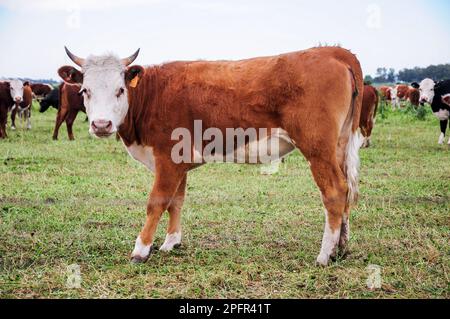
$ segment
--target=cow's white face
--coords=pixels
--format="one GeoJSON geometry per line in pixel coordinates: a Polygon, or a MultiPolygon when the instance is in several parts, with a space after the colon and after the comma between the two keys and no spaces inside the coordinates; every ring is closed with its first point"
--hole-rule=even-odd
{"type": "Polygon", "coordinates": [[[22,81],[18,80],[11,80],[10,82],[9,80],[10,87],[10,91],[11,97],[14,101],[17,104],[22,102],[23,98],[23,94],[24,86],[22,81]]]}
{"type": "Polygon", "coordinates": [[[110,135],[117,132],[118,128],[123,122],[128,110],[128,99],[127,90],[124,77],[126,68],[121,62],[119,58],[112,56],[104,56],[100,57],[88,57],[82,69],[83,75],[83,81],[81,91],[83,95],[87,114],[91,125],[89,132],[97,135],[101,137],[110,135]],[[98,135],[96,128],[103,128],[103,125],[109,130],[101,130],[98,135]]]}
{"type": "Polygon", "coordinates": [[[141,66],[126,67],[137,57],[139,50],[131,57],[124,59],[119,59],[116,55],[90,56],[85,59],[78,58],[65,49],[69,56],[73,61],[82,67],[81,71],[69,66],[61,67],[58,71],[59,75],[68,83],[77,83],[81,84],[81,89],[80,93],[84,98],[84,103],[90,124],[89,132],[98,137],[108,137],[117,132],[121,124],[123,123],[129,108],[128,97],[128,87],[131,81],[145,71],[141,66]]]}
{"type": "Polygon", "coordinates": [[[427,103],[431,104],[434,98],[435,94],[434,90],[435,86],[435,82],[433,80],[429,79],[424,79],[420,84],[420,89],[419,87],[420,95],[420,102],[423,103],[427,103]]]}

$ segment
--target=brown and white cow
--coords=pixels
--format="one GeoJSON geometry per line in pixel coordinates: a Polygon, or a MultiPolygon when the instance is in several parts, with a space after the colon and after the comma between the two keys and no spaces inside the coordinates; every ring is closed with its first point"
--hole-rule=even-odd
{"type": "Polygon", "coordinates": [[[11,113],[11,129],[16,130],[15,120],[17,113],[23,122],[27,121],[27,129],[30,130],[31,128],[31,112],[33,96],[33,92],[28,81],[23,84],[23,99],[21,103],[13,107],[11,113]]]}
{"type": "Polygon", "coordinates": [[[41,100],[50,93],[53,89],[53,87],[52,86],[48,84],[38,83],[33,83],[32,85],[31,83],[31,88],[37,100],[41,100]]]}
{"type": "Polygon", "coordinates": [[[360,120],[360,126],[361,132],[364,138],[363,147],[369,147],[371,143],[371,136],[375,120],[379,99],[377,90],[373,86],[369,85],[364,85],[364,90],[362,106],[360,120]]]}
{"type": "Polygon", "coordinates": [[[83,103],[83,97],[80,92],[81,86],[77,84],[72,84],[62,83],[59,88],[59,94],[60,100],[56,120],[53,136],[53,140],[57,140],[58,136],[59,128],[65,120],[67,129],[69,140],[74,140],[73,129],[73,124],[77,116],[80,111],[87,113],[83,103]]]}
{"type": "Polygon", "coordinates": [[[12,80],[10,81],[6,81],[0,82],[0,139],[7,138],[6,128],[8,112],[11,109],[18,107],[23,100],[23,94],[24,88],[22,80],[12,80]]]}
{"type": "MultiPolygon", "coordinates": [[[[227,136],[236,130],[269,129],[269,134],[254,142],[263,144],[272,139],[289,141],[289,146],[276,155],[282,157],[297,147],[309,161],[314,178],[321,192],[325,211],[325,226],[321,250],[317,260],[318,265],[326,265],[339,252],[345,252],[349,237],[349,217],[351,205],[357,200],[360,135],[358,131],[362,101],[363,77],[358,59],[347,50],[336,47],[322,47],[275,56],[236,61],[216,61],[176,62],[147,67],[129,66],[137,57],[139,50],[129,58],[120,59],[113,55],[90,56],[85,59],[75,56],[66,49],[67,54],[82,70],[66,65],[58,70],[65,82],[81,84],[90,125],[90,133],[98,137],[109,137],[117,132],[130,155],[155,173],[154,185],[148,200],[146,222],[136,241],[131,262],[145,262],[153,249],[155,231],[162,214],[167,210],[170,216],[166,239],[160,250],[169,251],[181,243],[181,230],[180,215],[185,193],[188,171],[208,162],[205,149],[197,149],[195,127],[200,121],[204,138],[212,140],[215,135],[227,136]],[[178,146],[187,141],[190,147],[179,162],[178,146]]],[[[233,158],[239,147],[246,148],[249,143],[234,144],[230,147],[215,149],[216,155],[233,158]]]]}
{"type": "Polygon", "coordinates": [[[393,108],[399,108],[400,105],[398,95],[397,86],[393,87],[385,86],[381,86],[380,89],[381,100],[385,103],[389,101],[393,108]]]}

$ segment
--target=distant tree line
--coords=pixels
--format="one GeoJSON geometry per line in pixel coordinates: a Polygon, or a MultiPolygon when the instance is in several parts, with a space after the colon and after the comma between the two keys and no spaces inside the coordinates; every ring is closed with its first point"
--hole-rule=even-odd
{"type": "Polygon", "coordinates": [[[416,67],[411,69],[403,69],[396,73],[395,69],[391,68],[378,68],[375,77],[368,75],[364,78],[366,82],[375,83],[387,83],[404,82],[408,83],[415,82],[419,82],[426,78],[430,78],[438,81],[446,79],[450,79],[450,64],[443,64],[439,65],[432,65],[425,68],[416,67]]]}
{"type": "MultiPolygon", "coordinates": [[[[17,78],[22,81],[24,81],[22,82],[28,81],[32,83],[42,83],[47,84],[54,85],[58,84],[58,82],[54,80],[50,79],[39,79],[21,78],[17,78]]],[[[11,79],[13,78],[0,77],[0,81],[5,80],[11,79]]]]}

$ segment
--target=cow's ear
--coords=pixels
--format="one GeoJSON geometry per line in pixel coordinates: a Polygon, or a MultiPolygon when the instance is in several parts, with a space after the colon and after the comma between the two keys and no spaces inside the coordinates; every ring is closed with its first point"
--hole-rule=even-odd
{"type": "Polygon", "coordinates": [[[417,82],[413,82],[412,84],[411,82],[411,86],[416,89],[419,89],[420,87],[420,86],[417,82]]]}
{"type": "Polygon", "coordinates": [[[450,94],[446,94],[448,95],[442,96],[442,99],[443,103],[444,103],[450,106],[450,94]]]}
{"type": "Polygon", "coordinates": [[[144,73],[144,69],[143,67],[138,65],[135,65],[128,68],[127,69],[125,73],[125,81],[127,85],[128,86],[133,88],[137,86],[144,73]]]}
{"type": "Polygon", "coordinates": [[[83,76],[82,72],[71,66],[64,66],[60,68],[59,67],[58,73],[61,78],[66,82],[72,84],[82,84],[83,82],[83,76]]]}

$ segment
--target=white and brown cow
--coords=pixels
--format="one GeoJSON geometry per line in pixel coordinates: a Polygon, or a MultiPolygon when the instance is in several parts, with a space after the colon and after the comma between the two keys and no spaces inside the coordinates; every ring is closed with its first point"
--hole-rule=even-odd
{"type": "Polygon", "coordinates": [[[23,82],[23,97],[22,102],[14,106],[11,112],[11,129],[16,131],[16,125],[15,123],[16,115],[18,115],[22,122],[22,124],[26,122],[26,127],[29,131],[31,128],[31,114],[33,94],[32,90],[30,86],[29,82],[23,82]]]}
{"type": "Polygon", "coordinates": [[[7,138],[6,127],[7,121],[8,111],[18,108],[23,101],[24,87],[24,83],[20,80],[12,80],[8,81],[4,81],[0,82],[0,139],[7,138]]]}
{"type": "MultiPolygon", "coordinates": [[[[429,103],[435,116],[440,120],[441,133],[438,140],[438,144],[444,144],[446,135],[447,128],[450,122],[449,120],[450,114],[450,104],[447,103],[450,92],[450,80],[445,80],[437,83],[433,80],[428,78],[422,81],[419,85],[420,97],[420,103],[429,103]]],[[[448,143],[450,146],[450,138],[448,143]]]]}
{"type": "MultiPolygon", "coordinates": [[[[237,61],[205,62],[176,62],[147,67],[129,66],[138,55],[138,51],[129,58],[120,59],[113,55],[78,57],[66,50],[69,56],[82,70],[66,65],[58,70],[65,82],[81,84],[86,108],[90,123],[90,133],[98,137],[107,137],[118,133],[130,155],[154,172],[155,176],[154,184],[148,200],[146,222],[136,241],[131,257],[133,262],[145,262],[153,249],[155,231],[162,214],[167,210],[170,216],[166,239],[160,250],[169,251],[181,243],[180,213],[185,195],[187,172],[209,161],[204,153],[195,146],[195,125],[200,121],[204,135],[219,134],[226,136],[231,128],[246,130],[268,128],[270,133],[255,142],[265,144],[269,139],[289,141],[289,145],[276,155],[283,156],[298,147],[309,162],[315,180],[320,190],[325,208],[325,226],[321,250],[317,260],[318,265],[326,265],[338,252],[344,252],[349,238],[349,217],[351,205],[357,200],[360,138],[358,130],[362,102],[363,82],[360,64],[356,57],[347,50],[336,47],[322,47],[276,56],[237,61]],[[174,158],[174,151],[182,141],[180,132],[188,133],[186,139],[194,144],[190,149],[184,149],[182,162],[174,158]]],[[[233,158],[239,147],[250,147],[249,142],[227,148],[217,148],[214,154],[233,158]]]]}

